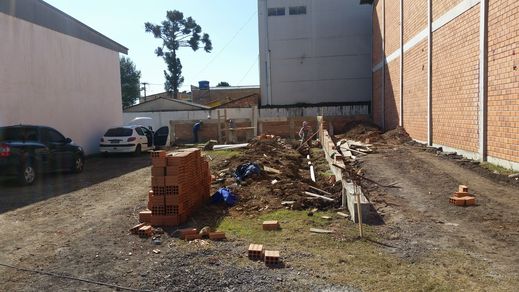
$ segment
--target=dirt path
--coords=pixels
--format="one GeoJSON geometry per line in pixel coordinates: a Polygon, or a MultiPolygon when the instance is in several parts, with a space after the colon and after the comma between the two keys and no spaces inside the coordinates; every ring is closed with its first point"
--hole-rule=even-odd
{"type": "MultiPolygon", "coordinates": [[[[167,234],[162,235],[162,245],[154,245],[150,239],[142,239],[129,233],[128,229],[137,223],[137,212],[145,208],[150,177],[149,157],[123,157],[114,159],[96,158],[88,164],[85,173],[78,176],[52,176],[43,180],[41,185],[28,188],[20,188],[9,184],[0,186],[0,205],[9,206],[8,210],[0,215],[0,263],[138,289],[157,291],[210,291],[230,289],[257,291],[283,290],[287,291],[324,289],[331,286],[323,280],[289,268],[281,269],[268,269],[263,263],[247,260],[246,255],[247,243],[236,237],[224,242],[189,243],[167,234]],[[159,249],[161,253],[155,254],[153,249],[159,249]],[[16,193],[20,193],[20,201],[17,200],[16,193]],[[26,206],[15,209],[14,206],[26,206]]],[[[113,288],[73,280],[26,272],[0,266],[0,291],[112,291],[113,288]]],[[[207,207],[199,212],[189,224],[214,224],[215,217],[225,215],[220,208],[207,207]]]]}
{"type": "Polygon", "coordinates": [[[391,241],[391,245],[399,247],[394,251],[412,259],[417,259],[434,249],[457,250],[471,255],[489,263],[494,269],[497,276],[517,278],[519,271],[519,211],[519,187],[498,183],[482,176],[473,171],[463,168],[451,161],[440,158],[419,148],[410,146],[396,146],[379,149],[379,153],[367,156],[364,160],[363,167],[368,177],[384,183],[391,183],[397,181],[400,188],[385,189],[374,187],[371,191],[371,200],[382,215],[387,227],[381,231],[391,241]],[[474,207],[457,207],[449,204],[448,199],[460,184],[468,185],[471,193],[476,195],[478,205],[474,207]]]}

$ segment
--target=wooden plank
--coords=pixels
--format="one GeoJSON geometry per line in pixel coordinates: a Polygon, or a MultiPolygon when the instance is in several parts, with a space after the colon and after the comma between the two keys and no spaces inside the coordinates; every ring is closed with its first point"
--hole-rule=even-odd
{"type": "Polygon", "coordinates": [[[311,186],[309,186],[310,188],[320,192],[324,194],[329,195],[331,196],[332,194],[328,192],[318,188],[311,186]]]}
{"type": "Polygon", "coordinates": [[[322,199],[329,201],[335,201],[334,199],[324,196],[309,192],[305,191],[306,192],[302,192],[305,194],[309,196],[310,196],[322,199]]]}
{"type": "Polygon", "coordinates": [[[324,234],[330,234],[335,232],[333,230],[329,230],[314,228],[310,228],[310,232],[324,234]]]}
{"type": "Polygon", "coordinates": [[[349,218],[349,215],[345,213],[341,212],[337,212],[337,215],[341,216],[345,218],[349,218]]]}
{"type": "Polygon", "coordinates": [[[271,168],[267,166],[265,166],[263,167],[264,171],[271,173],[280,174],[281,174],[281,171],[277,170],[278,169],[271,168]]]}

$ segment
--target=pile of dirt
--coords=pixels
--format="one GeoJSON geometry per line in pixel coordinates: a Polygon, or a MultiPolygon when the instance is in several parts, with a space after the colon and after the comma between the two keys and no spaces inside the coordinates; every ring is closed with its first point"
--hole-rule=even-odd
{"type": "Polygon", "coordinates": [[[330,185],[326,179],[317,177],[318,184],[310,180],[308,161],[298,152],[294,150],[292,145],[285,140],[277,137],[271,139],[253,140],[243,154],[224,160],[212,165],[213,173],[216,177],[217,183],[213,184],[214,191],[223,186],[231,189],[238,197],[238,203],[230,210],[249,214],[266,210],[272,210],[284,208],[301,209],[316,207],[323,209],[335,207],[340,203],[340,196],[341,188],[340,184],[330,185]],[[240,182],[234,178],[234,172],[238,166],[248,162],[258,164],[262,169],[261,173],[240,182]],[[303,194],[304,190],[316,193],[308,186],[313,186],[334,194],[328,197],[336,198],[335,204],[321,199],[309,198],[303,194]],[[279,170],[280,174],[264,171],[265,167],[279,170]],[[288,201],[294,201],[294,203],[285,203],[288,201]]]}
{"type": "Polygon", "coordinates": [[[335,135],[339,139],[347,139],[359,141],[367,143],[371,143],[379,141],[383,138],[381,138],[382,133],[379,128],[373,123],[369,121],[362,121],[358,122],[352,122],[347,125],[345,129],[345,134],[335,135]]]}
{"type": "Polygon", "coordinates": [[[385,141],[389,144],[403,144],[412,141],[411,137],[409,135],[405,130],[403,127],[398,126],[398,127],[392,130],[385,132],[382,136],[385,141]]]}
{"type": "Polygon", "coordinates": [[[362,142],[370,144],[370,143],[383,142],[390,144],[397,145],[406,143],[412,141],[411,137],[408,134],[403,127],[398,126],[398,127],[392,130],[382,133],[378,126],[373,123],[369,121],[362,121],[358,122],[352,122],[346,126],[344,134],[336,135],[336,138],[341,139],[348,139],[362,142]]]}

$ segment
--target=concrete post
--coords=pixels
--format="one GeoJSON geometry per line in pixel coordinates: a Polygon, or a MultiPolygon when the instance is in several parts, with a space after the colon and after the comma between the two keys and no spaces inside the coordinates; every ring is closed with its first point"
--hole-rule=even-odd
{"type": "Polygon", "coordinates": [[[479,137],[479,157],[480,161],[487,161],[487,115],[488,73],[488,4],[488,0],[481,0],[480,5],[480,41],[479,64],[479,137]]]}
{"type": "Polygon", "coordinates": [[[427,84],[427,128],[428,126],[427,133],[427,144],[431,147],[433,143],[432,130],[432,0],[428,0],[428,24],[427,28],[428,32],[428,61],[427,84]]]}

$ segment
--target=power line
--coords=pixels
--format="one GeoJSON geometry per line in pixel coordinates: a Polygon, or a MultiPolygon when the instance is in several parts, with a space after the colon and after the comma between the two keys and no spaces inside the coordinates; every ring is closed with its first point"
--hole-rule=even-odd
{"type": "Polygon", "coordinates": [[[239,34],[249,23],[252,19],[257,13],[257,11],[254,11],[243,26],[239,28],[239,29],[234,35],[211,60],[195,75],[195,79],[198,78],[199,75],[204,72],[215,59],[219,57],[219,56],[234,40],[239,34]]]}
{"type": "Polygon", "coordinates": [[[259,56],[259,54],[253,63],[249,68],[238,84],[238,85],[242,85],[243,80],[246,78],[254,66],[258,63],[259,56]]]}

